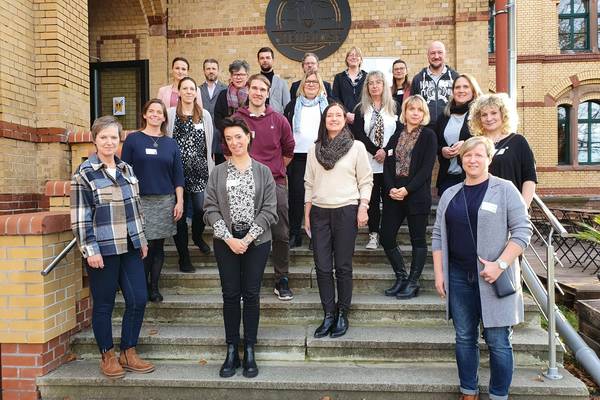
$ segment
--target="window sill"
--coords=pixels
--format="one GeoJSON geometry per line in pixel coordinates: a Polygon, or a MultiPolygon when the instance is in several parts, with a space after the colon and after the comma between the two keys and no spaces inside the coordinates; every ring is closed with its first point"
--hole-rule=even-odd
{"type": "Polygon", "coordinates": [[[600,171],[600,164],[593,164],[589,165],[561,165],[550,167],[538,167],[537,170],[539,172],[564,172],[575,171],[573,172],[580,171],[600,171]]]}

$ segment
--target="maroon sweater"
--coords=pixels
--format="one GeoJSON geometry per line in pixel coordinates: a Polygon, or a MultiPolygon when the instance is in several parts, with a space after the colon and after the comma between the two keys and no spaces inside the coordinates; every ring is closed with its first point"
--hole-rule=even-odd
{"type": "MultiPolygon", "coordinates": [[[[260,116],[251,116],[248,108],[239,108],[234,115],[243,119],[253,133],[253,140],[251,146],[250,156],[257,161],[269,167],[272,173],[274,179],[277,184],[285,184],[286,180],[286,168],[283,157],[293,158],[295,143],[290,125],[286,118],[282,115],[276,112],[268,105],[264,114],[260,116]]],[[[231,154],[224,143],[224,155],[231,154]]]]}

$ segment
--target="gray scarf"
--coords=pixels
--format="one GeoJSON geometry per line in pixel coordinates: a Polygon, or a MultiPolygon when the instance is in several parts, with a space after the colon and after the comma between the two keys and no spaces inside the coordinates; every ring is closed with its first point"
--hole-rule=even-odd
{"type": "Polygon", "coordinates": [[[327,137],[321,141],[316,143],[315,148],[315,154],[318,162],[327,170],[333,169],[338,160],[342,158],[350,149],[354,143],[354,137],[347,126],[332,140],[327,137]]]}

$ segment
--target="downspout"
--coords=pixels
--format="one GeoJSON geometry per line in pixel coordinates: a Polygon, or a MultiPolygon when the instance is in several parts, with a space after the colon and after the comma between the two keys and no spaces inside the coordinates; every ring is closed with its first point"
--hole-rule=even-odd
{"type": "Polygon", "coordinates": [[[495,49],[496,61],[495,65],[496,69],[496,92],[499,93],[501,92],[508,93],[509,89],[508,78],[509,69],[508,48],[508,27],[507,0],[496,0],[495,5],[495,11],[493,17],[495,20],[495,49]]]}

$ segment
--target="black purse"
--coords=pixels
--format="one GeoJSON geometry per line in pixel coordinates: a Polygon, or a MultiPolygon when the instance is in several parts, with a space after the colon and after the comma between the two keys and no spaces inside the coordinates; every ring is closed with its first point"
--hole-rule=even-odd
{"type": "MultiPolygon", "coordinates": [[[[506,297],[516,293],[517,290],[514,283],[509,275],[505,269],[496,280],[492,283],[495,293],[498,298],[506,297]]],[[[477,245],[474,238],[474,235],[470,221],[469,211],[466,199],[465,190],[464,192],[464,185],[461,190],[462,192],[467,219],[472,241],[475,248],[477,250],[477,245]]]]}

